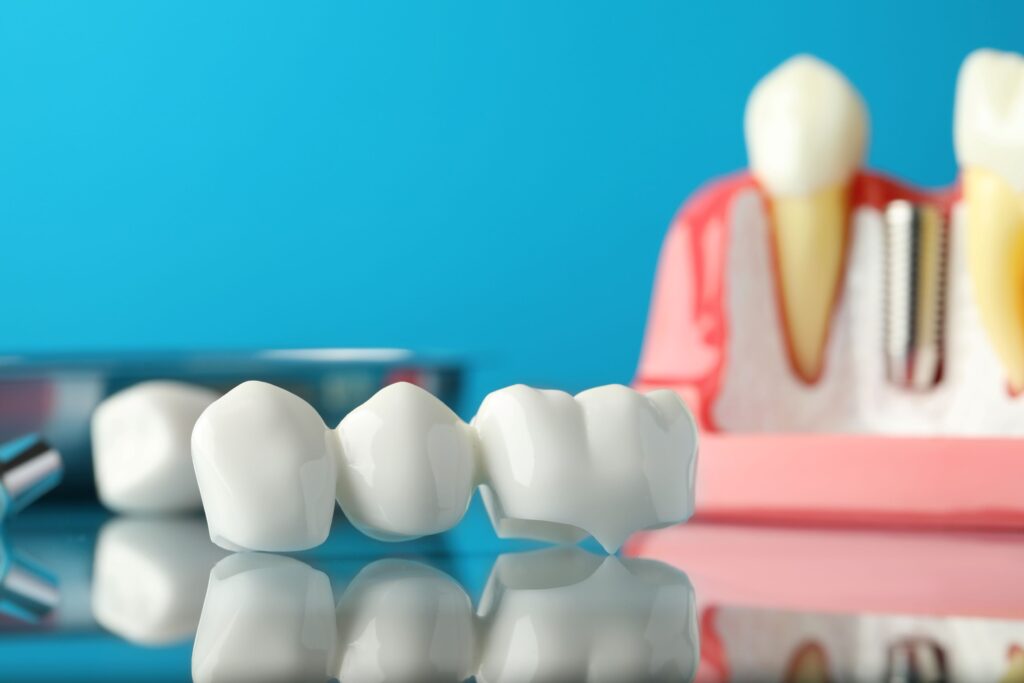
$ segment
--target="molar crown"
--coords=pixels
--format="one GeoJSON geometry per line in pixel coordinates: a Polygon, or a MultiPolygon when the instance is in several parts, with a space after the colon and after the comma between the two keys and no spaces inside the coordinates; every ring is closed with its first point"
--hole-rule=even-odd
{"type": "Polygon", "coordinates": [[[576,395],[514,386],[488,395],[471,426],[458,418],[447,406],[423,389],[407,383],[391,384],[352,412],[333,430],[328,430],[309,404],[283,390],[258,382],[244,383],[215,403],[198,420],[193,437],[193,455],[213,541],[229,549],[302,550],[325,541],[333,509],[323,501],[331,494],[357,529],[381,540],[401,540],[446,531],[461,521],[478,483],[498,535],[573,543],[591,534],[611,552],[635,531],[683,521],[692,514],[697,430],[681,399],[669,390],[643,395],[615,384],[576,395]]]}

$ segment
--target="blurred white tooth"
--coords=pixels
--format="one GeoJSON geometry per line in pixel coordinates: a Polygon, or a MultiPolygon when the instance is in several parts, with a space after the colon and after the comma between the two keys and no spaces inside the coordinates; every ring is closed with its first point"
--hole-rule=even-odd
{"type": "Polygon", "coordinates": [[[461,587],[445,574],[417,562],[387,559],[376,562],[363,569],[345,590],[337,609],[338,652],[339,668],[335,675],[339,681],[355,683],[398,683],[406,681],[464,681],[472,675],[476,659],[474,622],[471,602],[461,587]]]}
{"type": "Polygon", "coordinates": [[[473,422],[480,438],[484,468],[484,499],[498,535],[572,542],[589,533],[609,551],[617,549],[632,532],[685,521],[692,514],[697,450],[696,424],[675,392],[657,391],[644,395],[619,385],[602,386],[573,396],[559,391],[539,390],[517,385],[488,394],[473,422]]]}
{"type": "Polygon", "coordinates": [[[344,419],[335,432],[341,445],[337,489],[337,498],[348,519],[366,535],[385,540],[401,540],[445,531],[458,524],[468,507],[475,483],[475,433],[437,398],[418,386],[402,382],[385,387],[344,419]]]}
{"type": "Polygon", "coordinates": [[[307,549],[322,543],[328,535],[333,514],[336,476],[336,442],[314,409],[299,397],[269,384],[251,381],[240,385],[209,406],[196,423],[192,438],[193,459],[212,540],[230,550],[249,549],[282,552],[307,549]]]}
{"type": "Polygon", "coordinates": [[[91,597],[93,615],[99,625],[125,640],[146,645],[161,645],[189,639],[196,633],[204,596],[195,589],[205,583],[212,566],[226,554],[210,541],[206,526],[201,519],[116,518],[105,523],[97,540],[94,557],[91,597]]]}
{"type": "Polygon", "coordinates": [[[295,559],[265,554],[243,553],[226,558],[216,565],[210,573],[206,596],[192,654],[192,674],[194,683],[277,682],[281,681],[322,683],[332,677],[336,638],[333,598],[330,583],[326,575],[295,559]]]}
{"type": "Polygon", "coordinates": [[[968,268],[980,317],[995,351],[1006,371],[1010,387],[1017,392],[1024,390],[1024,59],[1021,55],[990,50],[977,50],[965,60],[958,80],[955,113],[955,146],[961,170],[963,195],[966,206],[968,268]]]}
{"type": "Polygon", "coordinates": [[[814,381],[820,376],[830,319],[842,273],[850,203],[849,189],[854,175],[863,161],[868,127],[866,110],[858,93],[839,71],[812,56],[803,55],[791,58],[761,80],[750,94],[745,115],[745,131],[751,170],[769,196],[785,330],[796,373],[806,381],[814,381]]]}
{"type": "Polygon", "coordinates": [[[93,462],[99,498],[104,505],[119,512],[172,512],[196,510],[200,508],[200,498],[190,454],[190,440],[193,427],[200,414],[217,398],[218,394],[205,388],[171,381],[151,381],[138,384],[108,397],[94,411],[91,423],[93,462]]]}
{"type": "Polygon", "coordinates": [[[478,680],[484,683],[507,681],[649,681],[691,681],[696,673],[699,645],[694,594],[686,575],[658,562],[593,556],[577,548],[556,548],[532,553],[502,556],[497,560],[477,612],[483,623],[478,680]]]}

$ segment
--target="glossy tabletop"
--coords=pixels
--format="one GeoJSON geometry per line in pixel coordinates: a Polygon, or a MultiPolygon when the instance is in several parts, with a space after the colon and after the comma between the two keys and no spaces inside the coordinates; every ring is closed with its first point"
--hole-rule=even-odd
{"type": "Polygon", "coordinates": [[[693,523],[635,537],[620,557],[607,557],[594,546],[558,548],[496,540],[478,504],[452,533],[392,545],[367,539],[339,520],[325,546],[299,555],[230,554],[210,544],[203,518],[116,518],[93,506],[40,505],[7,522],[0,549],[0,681],[353,681],[478,680],[482,681],[761,680],[794,681],[1024,681],[1024,538],[1015,535],[755,527],[693,523]]]}

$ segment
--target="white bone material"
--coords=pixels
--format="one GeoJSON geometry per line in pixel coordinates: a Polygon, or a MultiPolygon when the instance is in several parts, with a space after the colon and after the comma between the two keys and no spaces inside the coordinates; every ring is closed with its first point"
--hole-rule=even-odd
{"type": "Polygon", "coordinates": [[[198,420],[193,437],[193,457],[213,541],[229,549],[300,550],[320,544],[326,536],[331,516],[326,494],[328,483],[356,527],[375,537],[393,540],[440,532],[458,523],[470,502],[474,487],[480,484],[499,535],[572,542],[591,534],[609,550],[617,548],[631,532],[685,521],[693,511],[697,435],[694,422],[678,396],[666,390],[643,395],[621,386],[601,387],[576,395],[515,386],[489,395],[472,425],[467,425],[428,392],[407,382],[388,386],[344,419],[336,430],[328,430],[308,404],[281,389],[258,382],[246,382],[216,401],[198,420]]]}

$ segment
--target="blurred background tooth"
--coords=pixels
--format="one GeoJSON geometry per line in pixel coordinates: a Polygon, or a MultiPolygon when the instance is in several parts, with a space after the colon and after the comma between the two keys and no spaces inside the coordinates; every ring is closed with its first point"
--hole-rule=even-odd
{"type": "Polygon", "coordinates": [[[968,267],[979,314],[995,351],[1005,368],[1011,389],[1016,392],[1024,390],[1024,59],[1020,55],[979,49],[968,57],[960,72],[957,87],[954,135],[957,157],[961,169],[963,196],[966,206],[968,267]]]}
{"type": "Polygon", "coordinates": [[[768,193],[784,326],[796,373],[806,381],[813,381],[820,375],[831,314],[842,274],[850,208],[850,184],[863,159],[867,132],[867,114],[861,98],[844,76],[831,66],[815,58],[803,55],[790,59],[760,81],[749,97],[745,117],[745,131],[751,171],[768,193]]]}
{"type": "Polygon", "coordinates": [[[202,387],[171,381],[151,381],[134,385],[107,398],[95,409],[91,424],[93,460],[97,490],[101,501],[107,507],[120,512],[170,512],[198,510],[201,503],[191,456],[190,443],[193,426],[200,415],[219,395],[202,387]]]}
{"type": "Polygon", "coordinates": [[[210,405],[197,421],[192,436],[192,452],[196,475],[211,536],[214,542],[230,551],[244,549],[283,552],[307,549],[321,544],[328,535],[334,511],[337,468],[334,437],[315,410],[302,399],[280,388],[261,382],[250,381],[241,384],[210,405]]]}
{"type": "Polygon", "coordinates": [[[93,616],[101,626],[124,639],[141,644],[156,645],[186,640],[196,633],[204,596],[197,588],[207,580],[211,568],[225,555],[225,551],[212,544],[203,519],[115,518],[105,523],[97,541],[93,562],[92,605],[93,616]]]}
{"type": "Polygon", "coordinates": [[[482,638],[477,680],[486,683],[505,681],[691,681],[695,675],[699,648],[694,592],[686,575],[660,562],[591,555],[577,548],[556,548],[536,552],[502,556],[496,561],[478,608],[482,638]]]}
{"type": "Polygon", "coordinates": [[[333,597],[328,576],[300,561],[286,557],[254,553],[242,553],[225,558],[211,570],[204,604],[192,654],[192,675],[195,683],[235,683],[239,681],[268,682],[322,683],[332,678],[336,638],[333,597]]]}
{"type": "Polygon", "coordinates": [[[460,586],[444,573],[415,561],[386,559],[378,561],[364,568],[347,587],[337,607],[338,659],[337,680],[356,683],[432,681],[462,682],[472,675],[476,659],[475,629],[471,601],[460,586]]]}
{"type": "Polygon", "coordinates": [[[401,540],[445,531],[459,523],[469,504],[475,483],[476,448],[475,432],[438,399],[420,387],[400,381],[382,389],[368,401],[351,412],[336,429],[336,436],[341,443],[337,487],[337,498],[348,519],[366,535],[387,540],[401,540]]]}

